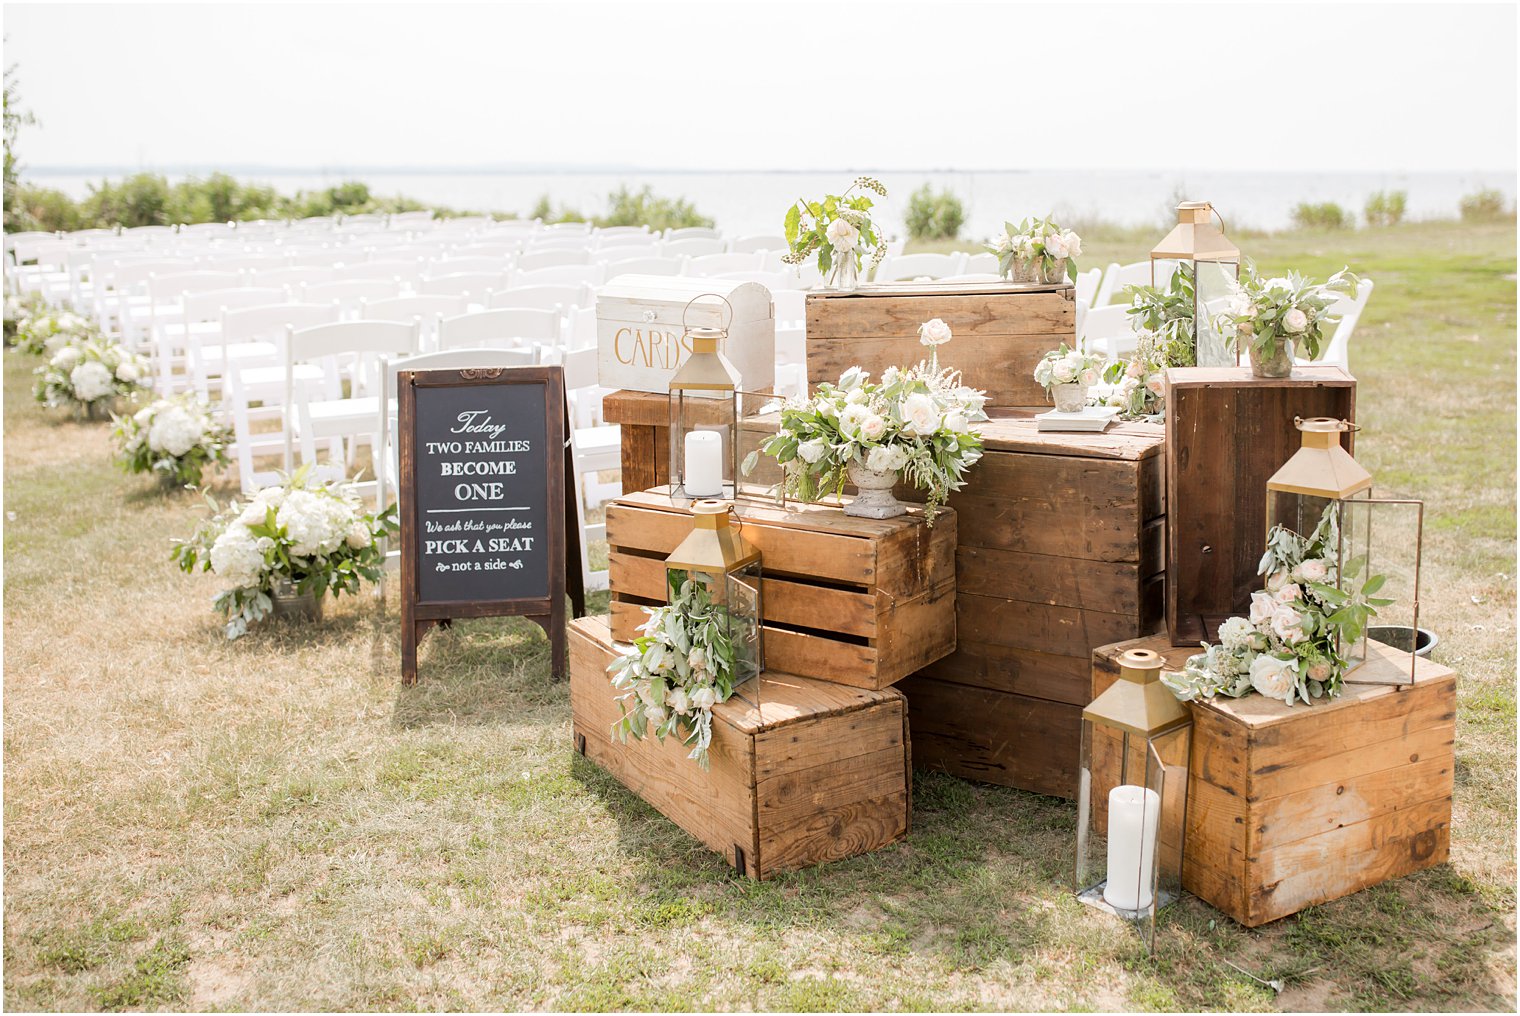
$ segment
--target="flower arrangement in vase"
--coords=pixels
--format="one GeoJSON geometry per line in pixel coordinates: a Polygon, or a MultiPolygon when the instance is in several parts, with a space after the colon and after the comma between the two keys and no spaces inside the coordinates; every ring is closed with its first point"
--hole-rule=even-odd
{"type": "Polygon", "coordinates": [[[206,466],[222,466],[228,463],[227,447],[233,439],[232,430],[214,419],[208,406],[190,392],[171,399],[160,399],[131,415],[114,417],[113,437],[118,447],[117,463],[128,473],[156,473],[166,485],[199,485],[206,466]]]}
{"type": "Polygon", "coordinates": [[[1126,312],[1130,318],[1133,330],[1140,334],[1150,333],[1162,366],[1186,367],[1198,365],[1195,332],[1195,291],[1191,263],[1183,261],[1172,274],[1166,288],[1144,285],[1127,286],[1123,293],[1131,300],[1126,312]]]}
{"type": "Polygon", "coordinates": [[[929,525],[950,494],[964,484],[965,473],[982,456],[982,440],[970,425],[985,419],[985,393],[960,384],[960,371],[937,366],[937,347],[951,338],[950,328],[937,318],[920,327],[920,342],[932,350],[931,359],[906,369],[887,367],[878,383],[857,366],[845,371],[837,385],[822,383],[811,398],[789,402],[782,410],[779,432],[765,442],[761,451],[775,458],[785,471],[786,493],[807,502],[842,493],[848,479],[861,492],[843,511],[860,517],[889,518],[908,510],[890,494],[899,473],[927,496],[925,512],[929,525]]]}
{"type": "Polygon", "coordinates": [[[1139,334],[1135,353],[1130,358],[1111,361],[1103,369],[1101,390],[1092,394],[1091,399],[1096,405],[1118,409],[1120,419],[1162,422],[1165,410],[1165,370],[1168,365],[1161,351],[1166,345],[1163,339],[1150,332],[1143,332],[1139,334]]]}
{"type": "Polygon", "coordinates": [[[34,398],[49,408],[68,407],[91,419],[103,416],[117,398],[130,398],[145,390],[150,368],[145,358],[121,344],[104,340],[72,341],[61,346],[44,365],[35,369],[34,398]]]}
{"type": "Polygon", "coordinates": [[[1353,592],[1348,592],[1334,562],[1339,538],[1336,505],[1329,506],[1307,539],[1281,526],[1272,528],[1259,572],[1266,577],[1264,590],[1253,592],[1249,618],[1234,617],[1220,625],[1217,645],[1203,644],[1204,652],[1190,657],[1181,673],[1163,674],[1163,682],[1183,701],[1220,695],[1237,698],[1254,691],[1292,706],[1296,700],[1339,696],[1347,664],[1343,648],[1359,640],[1377,609],[1394,601],[1375,596],[1386,582],[1384,576],[1370,576],[1353,592]]]}
{"type": "Polygon", "coordinates": [[[1073,231],[1061,227],[1049,219],[1024,219],[1018,227],[1006,222],[1004,230],[984,248],[998,257],[999,271],[1016,283],[1058,284],[1064,282],[1068,268],[1074,278],[1077,271],[1075,259],[1082,253],[1081,238],[1073,231]]]}
{"type": "Polygon", "coordinates": [[[381,582],[385,552],[379,540],[398,530],[396,504],[378,513],[364,511],[351,483],[308,485],[309,464],[278,485],[262,488],[246,504],[233,500],[223,509],[208,495],[213,517],[203,522],[189,539],[177,542],[171,556],[187,574],[197,568],[214,573],[228,585],[214,600],[214,608],[223,615],[227,637],[234,640],[247,632],[248,627],[274,612],[320,616],[321,598],[325,593],[358,595],[362,582],[381,582]]]}
{"type": "Polygon", "coordinates": [[[734,690],[736,649],[722,614],[726,608],[716,602],[698,573],[682,582],[669,605],[644,609],[648,616],[630,650],[608,667],[623,714],[612,730],[625,744],[628,738],[643,739],[652,723],[656,737],[679,736],[691,749],[689,756],[704,769],[710,768],[708,753],[712,735],[712,707],[729,699],[734,690]]]}
{"type": "Polygon", "coordinates": [[[1088,391],[1102,380],[1105,367],[1105,357],[1101,354],[1092,354],[1070,349],[1063,343],[1058,350],[1049,351],[1037,363],[1033,372],[1034,380],[1044,388],[1053,401],[1058,412],[1066,413],[1081,412],[1086,406],[1088,391]]]}
{"type": "Polygon", "coordinates": [[[784,234],[790,249],[782,258],[784,263],[801,266],[816,254],[818,269],[827,287],[846,291],[856,289],[866,250],[871,249],[870,266],[873,271],[885,255],[887,247],[880,228],[869,215],[874,203],[870,193],[885,197],[887,192],[883,184],[873,178],[861,176],[841,195],[830,194],[817,201],[800,200],[788,209],[784,222],[784,234]]]}
{"type": "Polygon", "coordinates": [[[1285,276],[1263,278],[1249,261],[1242,265],[1241,278],[1235,283],[1228,307],[1216,318],[1222,331],[1233,329],[1237,342],[1247,347],[1254,375],[1261,377],[1286,377],[1291,374],[1295,347],[1313,360],[1320,356],[1324,325],[1336,321],[1327,312],[1337,299],[1358,286],[1359,278],[1344,267],[1323,283],[1316,283],[1294,271],[1285,276]]]}

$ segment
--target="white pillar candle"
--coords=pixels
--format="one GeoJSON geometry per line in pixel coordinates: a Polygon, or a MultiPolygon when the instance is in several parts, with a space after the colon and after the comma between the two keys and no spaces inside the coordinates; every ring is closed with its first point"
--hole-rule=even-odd
{"type": "Polygon", "coordinates": [[[1105,901],[1118,910],[1134,911],[1149,908],[1152,901],[1152,869],[1154,862],[1160,811],[1160,797],[1154,790],[1133,785],[1119,785],[1109,792],[1106,882],[1103,893],[1105,901]]]}
{"type": "Polygon", "coordinates": [[[722,439],[720,434],[710,431],[692,431],[685,436],[683,482],[684,493],[690,497],[714,497],[723,495],[722,439]]]}

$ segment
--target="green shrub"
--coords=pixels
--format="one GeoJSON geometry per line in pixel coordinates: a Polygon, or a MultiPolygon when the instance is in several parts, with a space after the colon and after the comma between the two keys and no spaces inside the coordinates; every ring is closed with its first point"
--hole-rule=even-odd
{"type": "Polygon", "coordinates": [[[529,213],[528,218],[540,220],[545,223],[568,222],[581,222],[586,221],[585,216],[579,212],[561,205],[557,213],[553,208],[548,194],[543,194],[529,213]]]}
{"type": "Polygon", "coordinates": [[[1352,217],[1344,208],[1333,202],[1313,203],[1301,202],[1293,209],[1292,218],[1295,225],[1300,228],[1337,230],[1349,227],[1353,221],[1352,217]]]}
{"type": "Polygon", "coordinates": [[[52,232],[61,230],[70,231],[85,228],[79,207],[69,196],[58,190],[19,184],[8,194],[5,212],[7,230],[15,232],[37,230],[52,232]]]}
{"type": "Polygon", "coordinates": [[[116,185],[104,180],[98,187],[91,185],[89,195],[81,202],[80,211],[82,220],[91,226],[108,228],[118,226],[129,228],[141,226],[173,224],[171,212],[172,190],[164,177],[149,173],[140,173],[125,178],[116,185]]]}
{"type": "Polygon", "coordinates": [[[1367,224],[1374,227],[1382,227],[1395,226],[1402,222],[1406,211],[1407,192],[1400,190],[1386,192],[1378,190],[1369,196],[1364,207],[1364,213],[1367,224]]]}
{"type": "Polygon", "coordinates": [[[1459,207],[1462,221],[1471,223],[1499,221],[1508,218],[1513,219],[1515,215],[1514,209],[1506,209],[1504,195],[1496,189],[1484,188],[1461,198],[1459,207]]]}
{"type": "Polygon", "coordinates": [[[713,218],[701,215],[687,199],[656,197],[648,186],[635,193],[625,185],[608,196],[608,214],[592,219],[597,227],[634,226],[644,225],[655,231],[692,227],[713,227],[713,218]]]}
{"type": "Polygon", "coordinates": [[[910,195],[906,218],[907,231],[911,239],[920,241],[931,240],[956,240],[965,221],[965,213],[961,202],[948,190],[935,194],[927,183],[910,195]]]}
{"type": "Polygon", "coordinates": [[[273,188],[241,183],[225,173],[214,173],[203,181],[192,177],[174,187],[171,207],[176,221],[184,223],[241,221],[279,217],[282,211],[283,200],[273,188]]]}

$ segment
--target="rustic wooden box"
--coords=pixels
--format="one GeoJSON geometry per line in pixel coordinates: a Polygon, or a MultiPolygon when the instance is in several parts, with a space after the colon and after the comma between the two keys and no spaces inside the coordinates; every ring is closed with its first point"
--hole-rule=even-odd
{"type": "Polygon", "coordinates": [[[968,486],[950,499],[958,514],[957,650],[900,685],[912,704],[920,764],[966,777],[1062,797],[1075,797],[1081,709],[1090,701],[1090,655],[1097,646],[1155,631],[1163,606],[1163,542],[1166,506],[1162,428],[1147,424],[1118,424],[1102,434],[1039,433],[1029,419],[999,418],[981,426],[987,454],[970,472],[968,486]]]}
{"type": "MultiPolygon", "coordinates": [[[[1168,517],[1167,573],[1172,577],[1167,590],[1167,628],[1178,643],[1191,644],[1214,637],[1222,620],[1247,613],[1251,592],[1263,586],[1257,571],[1266,536],[1265,482],[1302,446],[1293,418],[1323,416],[1354,420],[1356,381],[1338,366],[1296,367],[1290,379],[1253,378],[1250,368],[1172,368],[1167,371],[1167,408],[1168,484],[1173,505],[1168,517]]],[[[1342,436],[1349,452],[1352,434],[1342,436]]]]}
{"type": "MultiPolygon", "coordinates": [[[[736,696],[715,707],[709,771],[700,769],[677,739],[618,742],[610,731],[622,714],[606,669],[616,656],[606,617],[579,618],[570,624],[570,685],[575,747],[682,828],[727,859],[741,873],[757,879],[874,850],[905,837],[911,822],[911,760],[905,701],[896,690],[873,691],[808,680],[770,671],[760,677],[759,707],[736,696]]],[[[739,693],[754,696],[753,685],[745,685],[739,693]]]]}
{"type": "MultiPolygon", "coordinates": [[[[956,512],[945,509],[928,528],[919,509],[894,519],[876,520],[847,517],[839,508],[820,505],[793,505],[783,508],[741,501],[742,536],[761,551],[764,574],[765,654],[767,669],[863,688],[883,688],[953,651],[956,644],[955,578],[956,512]]],[[[620,641],[631,641],[646,617],[643,607],[665,602],[665,558],[691,530],[691,516],[684,503],[658,490],[626,495],[606,507],[613,635],[620,641]]]]}
{"type": "MultiPolygon", "coordinates": [[[[1348,683],[1340,699],[1291,707],[1258,695],[1193,704],[1194,726],[1184,849],[1184,888],[1251,928],[1445,861],[1448,857],[1453,793],[1456,678],[1450,668],[1419,658],[1412,687],[1348,683]]],[[[1149,648],[1161,653],[1176,670],[1196,647],[1175,647],[1165,635],[1100,648],[1093,656],[1093,695],[1118,679],[1117,657],[1129,648],[1149,648]]],[[[1409,654],[1371,642],[1367,667],[1389,674],[1409,674],[1409,654]]]]}
{"type": "Polygon", "coordinates": [[[927,358],[928,350],[918,342],[918,327],[936,316],[950,325],[955,339],[940,350],[941,364],[961,369],[964,384],[986,391],[993,407],[1046,407],[1048,399],[1031,375],[1037,360],[1063,342],[1075,345],[1074,289],[1069,286],[1033,286],[1004,283],[891,283],[866,285],[851,293],[810,292],[806,305],[807,372],[810,385],[836,381],[847,368],[858,365],[878,377],[887,366],[907,367],[927,358]]]}

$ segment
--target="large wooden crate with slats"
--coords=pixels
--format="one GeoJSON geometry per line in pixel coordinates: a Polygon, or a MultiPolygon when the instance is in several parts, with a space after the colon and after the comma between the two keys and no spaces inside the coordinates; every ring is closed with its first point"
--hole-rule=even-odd
{"type": "Polygon", "coordinates": [[[806,354],[809,385],[836,381],[845,370],[858,365],[878,377],[887,366],[908,367],[928,357],[928,350],[918,342],[919,325],[936,317],[950,325],[954,339],[940,350],[940,363],[961,369],[963,383],[986,392],[992,407],[1045,407],[1048,397],[1031,376],[1036,363],[1050,350],[1075,344],[1075,290],[1069,285],[1035,286],[1002,282],[965,283],[903,283],[869,284],[847,293],[824,291],[809,293],[806,305],[806,354]]]}
{"type": "Polygon", "coordinates": [[[1075,797],[1081,710],[1090,700],[1090,658],[1095,647],[1155,631],[1163,614],[1166,498],[1162,427],[1149,424],[1117,424],[1101,434],[1040,433],[1026,416],[1002,415],[980,426],[987,452],[950,503],[958,511],[957,650],[900,684],[912,707],[919,764],[970,778],[1062,797],[1075,797]]]}
{"type": "MultiPolygon", "coordinates": [[[[762,553],[765,663],[777,671],[858,687],[883,688],[953,652],[956,642],[955,580],[956,512],[945,509],[930,528],[916,506],[907,515],[885,520],[853,518],[834,506],[794,504],[784,507],[741,501],[736,507],[740,534],[762,553]]],[[[691,515],[685,503],[659,489],[626,495],[609,504],[606,511],[613,636],[630,642],[647,616],[643,608],[666,601],[664,560],[691,531],[691,515]]]]}
{"type": "MultiPolygon", "coordinates": [[[[1192,704],[1194,727],[1185,826],[1183,887],[1251,928],[1440,863],[1448,859],[1454,780],[1456,674],[1426,658],[1415,661],[1413,685],[1358,684],[1355,678],[1409,679],[1409,654],[1369,642],[1369,658],[1338,698],[1293,706],[1255,694],[1192,704]]],[[[1092,657],[1092,695],[1099,694],[1118,678],[1117,657],[1132,647],[1160,652],[1170,669],[1179,669],[1196,646],[1174,646],[1169,636],[1161,635],[1099,648],[1092,657]]]]}
{"type": "Polygon", "coordinates": [[[810,680],[769,670],[714,708],[709,770],[700,768],[677,738],[618,741],[611,730],[622,714],[606,670],[618,654],[605,616],[573,620],[569,629],[573,732],[575,748],[750,878],[765,879],[781,872],[853,856],[889,845],[907,835],[911,818],[911,760],[905,701],[894,689],[875,691],[810,680]]]}

